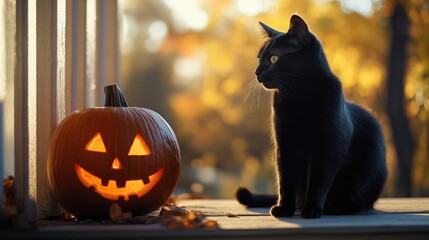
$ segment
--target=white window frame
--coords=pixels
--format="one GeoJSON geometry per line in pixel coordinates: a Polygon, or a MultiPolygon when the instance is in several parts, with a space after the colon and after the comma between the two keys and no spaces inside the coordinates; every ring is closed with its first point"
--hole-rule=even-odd
{"type": "Polygon", "coordinates": [[[50,138],[58,123],[73,110],[103,105],[104,101],[103,87],[108,84],[120,83],[119,30],[117,0],[6,0],[7,22],[6,40],[7,60],[11,60],[14,64],[6,66],[8,79],[6,97],[4,101],[5,117],[3,129],[12,128],[13,134],[3,134],[5,151],[0,158],[0,165],[4,168],[7,162],[13,161],[13,169],[6,167],[2,173],[3,177],[10,174],[15,176],[16,198],[17,203],[21,203],[23,210],[17,218],[17,224],[25,225],[40,218],[57,214],[60,210],[56,200],[49,187],[47,176],[47,157],[50,138]]]}

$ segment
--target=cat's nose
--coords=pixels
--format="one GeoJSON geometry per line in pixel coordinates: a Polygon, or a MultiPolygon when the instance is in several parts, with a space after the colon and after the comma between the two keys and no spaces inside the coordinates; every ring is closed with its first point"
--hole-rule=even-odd
{"type": "Polygon", "coordinates": [[[255,71],[255,75],[258,76],[262,74],[262,73],[261,69],[257,68],[255,71]]]}

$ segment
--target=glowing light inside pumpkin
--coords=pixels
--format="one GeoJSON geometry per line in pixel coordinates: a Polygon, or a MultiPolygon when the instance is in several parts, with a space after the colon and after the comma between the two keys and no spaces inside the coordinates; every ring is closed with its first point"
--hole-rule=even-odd
{"type": "Polygon", "coordinates": [[[97,152],[101,152],[105,153],[106,151],[106,149],[102,138],[100,132],[97,132],[94,136],[87,144],[85,148],[86,150],[91,151],[97,152]]]}
{"type": "Polygon", "coordinates": [[[118,188],[115,180],[109,180],[107,186],[102,186],[102,179],[90,173],[77,164],[75,162],[75,171],[78,177],[82,184],[88,188],[93,187],[95,192],[96,192],[105,198],[113,201],[117,200],[121,197],[123,197],[125,201],[128,201],[130,196],[136,195],[139,198],[143,196],[149,192],[160,180],[163,176],[164,168],[162,168],[155,173],[149,176],[149,184],[144,184],[143,180],[130,180],[126,181],[125,187],[118,188]]]}
{"type": "Polygon", "coordinates": [[[138,134],[137,134],[131,146],[129,151],[128,156],[146,156],[151,154],[151,150],[150,149],[143,138],[138,134]]]}
{"type": "Polygon", "coordinates": [[[111,169],[118,170],[122,169],[122,165],[118,158],[115,158],[112,164],[111,169]]]}

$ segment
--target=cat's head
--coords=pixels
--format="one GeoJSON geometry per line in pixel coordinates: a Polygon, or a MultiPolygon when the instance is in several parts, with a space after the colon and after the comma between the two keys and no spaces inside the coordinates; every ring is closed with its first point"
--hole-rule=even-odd
{"type": "Polygon", "coordinates": [[[260,22],[265,35],[269,38],[261,48],[258,54],[259,64],[255,72],[257,79],[268,89],[280,89],[288,87],[284,85],[290,85],[303,78],[302,74],[309,69],[312,59],[318,58],[319,47],[319,43],[313,34],[309,30],[303,19],[297,15],[292,15],[288,32],[280,32],[260,22]]]}

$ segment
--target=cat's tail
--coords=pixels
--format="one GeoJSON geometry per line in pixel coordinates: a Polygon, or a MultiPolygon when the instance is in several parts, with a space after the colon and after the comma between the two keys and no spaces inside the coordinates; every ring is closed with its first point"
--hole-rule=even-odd
{"type": "Polygon", "coordinates": [[[248,207],[270,207],[276,204],[278,199],[279,198],[275,195],[261,194],[256,194],[251,192],[246,188],[242,187],[238,188],[235,194],[236,198],[238,202],[248,207]]]}

